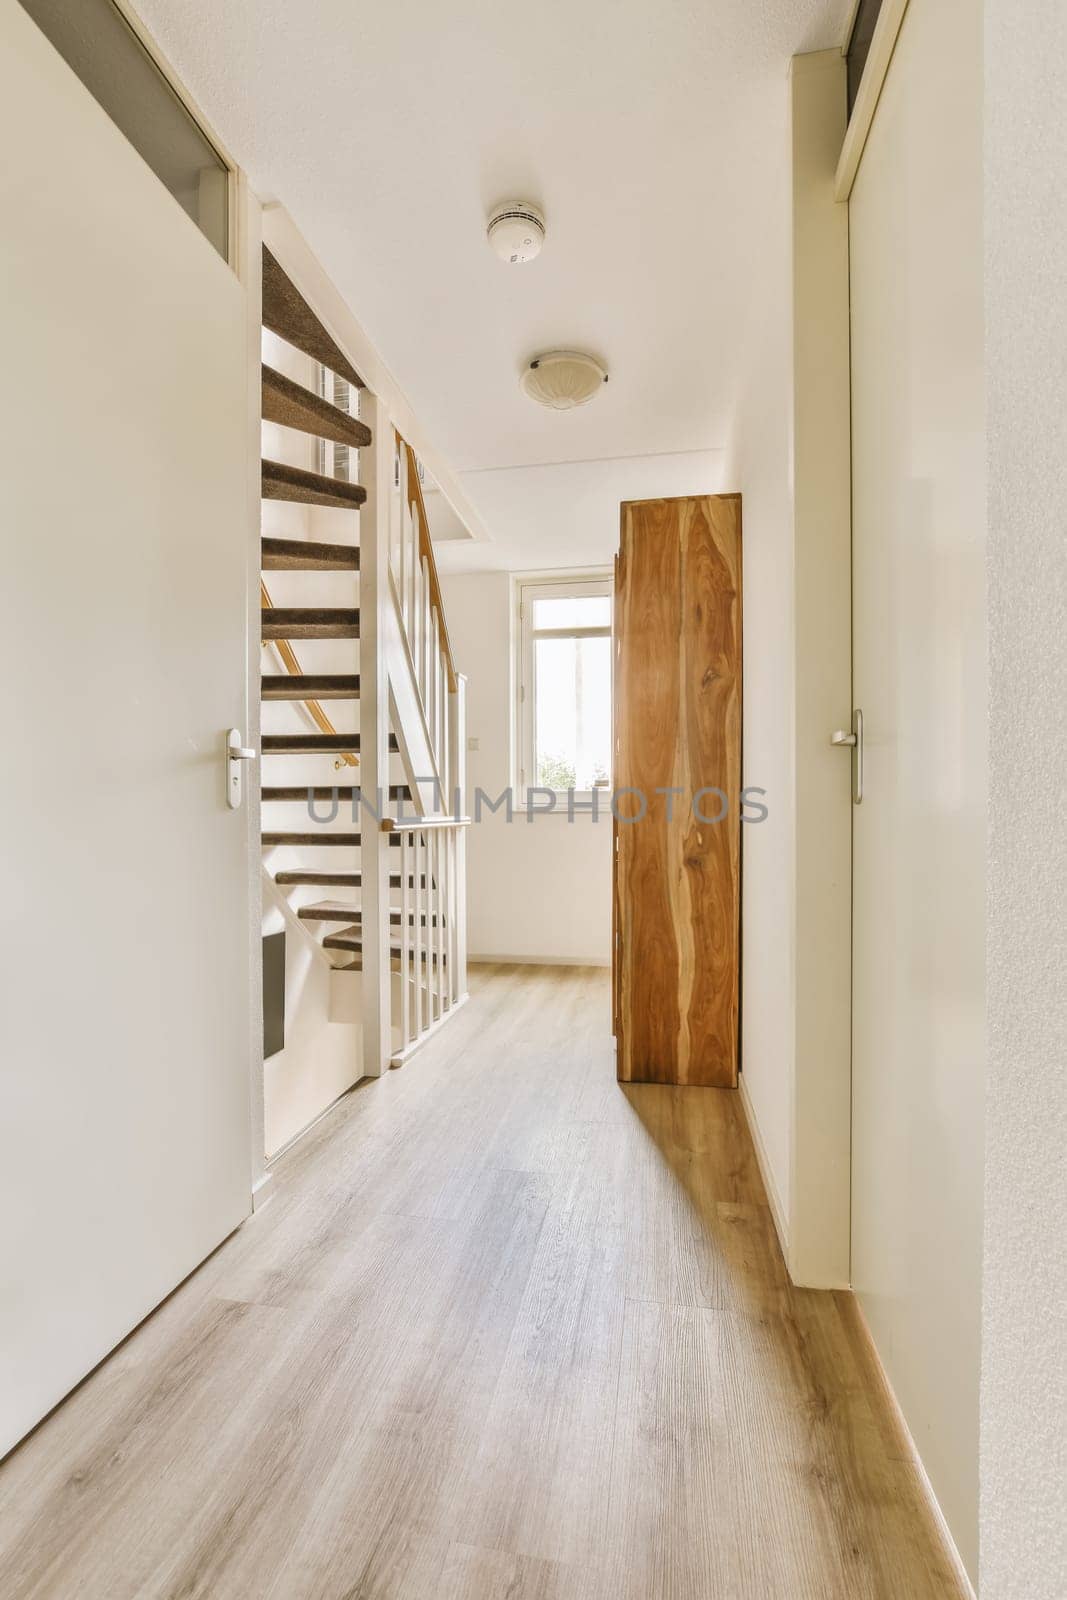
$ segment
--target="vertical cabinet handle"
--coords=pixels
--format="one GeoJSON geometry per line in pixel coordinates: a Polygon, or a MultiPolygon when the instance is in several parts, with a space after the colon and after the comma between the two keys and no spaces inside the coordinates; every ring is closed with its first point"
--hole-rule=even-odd
{"type": "Polygon", "coordinates": [[[864,777],[863,758],[863,712],[857,708],[852,713],[852,732],[839,729],[832,733],[830,741],[832,746],[849,748],[852,752],[852,797],[854,805],[861,805],[863,798],[863,781],[864,777]]]}

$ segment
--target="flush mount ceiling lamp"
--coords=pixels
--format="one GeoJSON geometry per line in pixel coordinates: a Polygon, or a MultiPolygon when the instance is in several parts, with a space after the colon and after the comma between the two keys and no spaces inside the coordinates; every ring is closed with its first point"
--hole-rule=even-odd
{"type": "Polygon", "coordinates": [[[487,226],[487,238],[500,259],[509,264],[517,264],[531,261],[540,253],[546,230],[544,217],[539,208],[527,202],[516,201],[498,205],[491,214],[487,226]]]}
{"type": "Polygon", "coordinates": [[[573,351],[554,351],[539,356],[530,361],[520,380],[521,387],[526,395],[540,404],[556,410],[568,410],[588,403],[608,380],[608,374],[594,358],[586,353],[573,351]]]}

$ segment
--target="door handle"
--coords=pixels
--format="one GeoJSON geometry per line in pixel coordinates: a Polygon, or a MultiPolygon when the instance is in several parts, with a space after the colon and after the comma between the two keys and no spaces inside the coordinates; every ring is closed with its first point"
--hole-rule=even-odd
{"type": "Polygon", "coordinates": [[[855,805],[862,805],[864,772],[863,763],[863,712],[857,708],[852,713],[852,732],[839,729],[832,733],[830,741],[832,746],[849,748],[853,751],[852,768],[852,800],[855,805]]]}
{"type": "Polygon", "coordinates": [[[242,746],[240,731],[236,728],[232,728],[227,732],[225,749],[226,783],[227,802],[231,809],[239,809],[243,799],[243,768],[241,763],[254,760],[257,753],[253,748],[242,746]]]}

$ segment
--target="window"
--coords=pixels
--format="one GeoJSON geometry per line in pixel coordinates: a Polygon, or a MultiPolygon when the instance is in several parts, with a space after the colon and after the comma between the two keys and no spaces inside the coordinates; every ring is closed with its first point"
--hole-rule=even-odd
{"type": "Polygon", "coordinates": [[[519,640],[518,773],[522,794],[535,787],[561,792],[574,790],[577,799],[591,801],[593,789],[610,790],[612,721],[612,577],[601,573],[576,578],[522,581],[518,587],[519,640]]]}
{"type": "Polygon", "coordinates": [[[228,251],[229,169],[171,86],[113,0],[22,0],[23,6],[77,76],[224,259],[228,251]]]}
{"type": "MultiPolygon", "coordinates": [[[[343,442],[332,441],[319,437],[317,441],[317,470],[321,475],[351,482],[358,482],[358,448],[343,442]]],[[[320,397],[348,416],[359,418],[359,390],[345,378],[335,373],[320,363],[318,367],[318,390],[320,397]]],[[[399,449],[394,456],[397,472],[396,487],[399,487],[399,449]]]]}

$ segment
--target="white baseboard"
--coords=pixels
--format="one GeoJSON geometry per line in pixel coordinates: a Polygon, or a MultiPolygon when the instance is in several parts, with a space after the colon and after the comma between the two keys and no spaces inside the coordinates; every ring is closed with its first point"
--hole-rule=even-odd
{"type": "Polygon", "coordinates": [[[942,1541],[946,1555],[953,1568],[962,1592],[973,1600],[977,1600],[975,1591],[935,1492],[880,1355],[858,1297],[853,1293],[851,1297],[859,1326],[868,1345],[872,1362],[877,1369],[889,1404],[906,1445],[910,1461],[915,1471],[942,1541]]]}
{"type": "Polygon", "coordinates": [[[744,1074],[740,1072],[738,1082],[740,1099],[755,1151],[758,1165],[784,1259],[788,1264],[790,1257],[790,1244],[788,1224],[786,1214],[747,1087],[744,1074]]]}
{"type": "Polygon", "coordinates": [[[260,1210],[267,1204],[273,1193],[273,1173],[267,1169],[253,1185],[252,1194],[252,1209],[254,1213],[260,1210]]]}
{"type": "Polygon", "coordinates": [[[611,964],[610,957],[581,957],[575,956],[512,954],[473,954],[468,956],[468,965],[487,964],[510,964],[555,965],[567,967],[576,967],[609,968],[611,964]]]}

